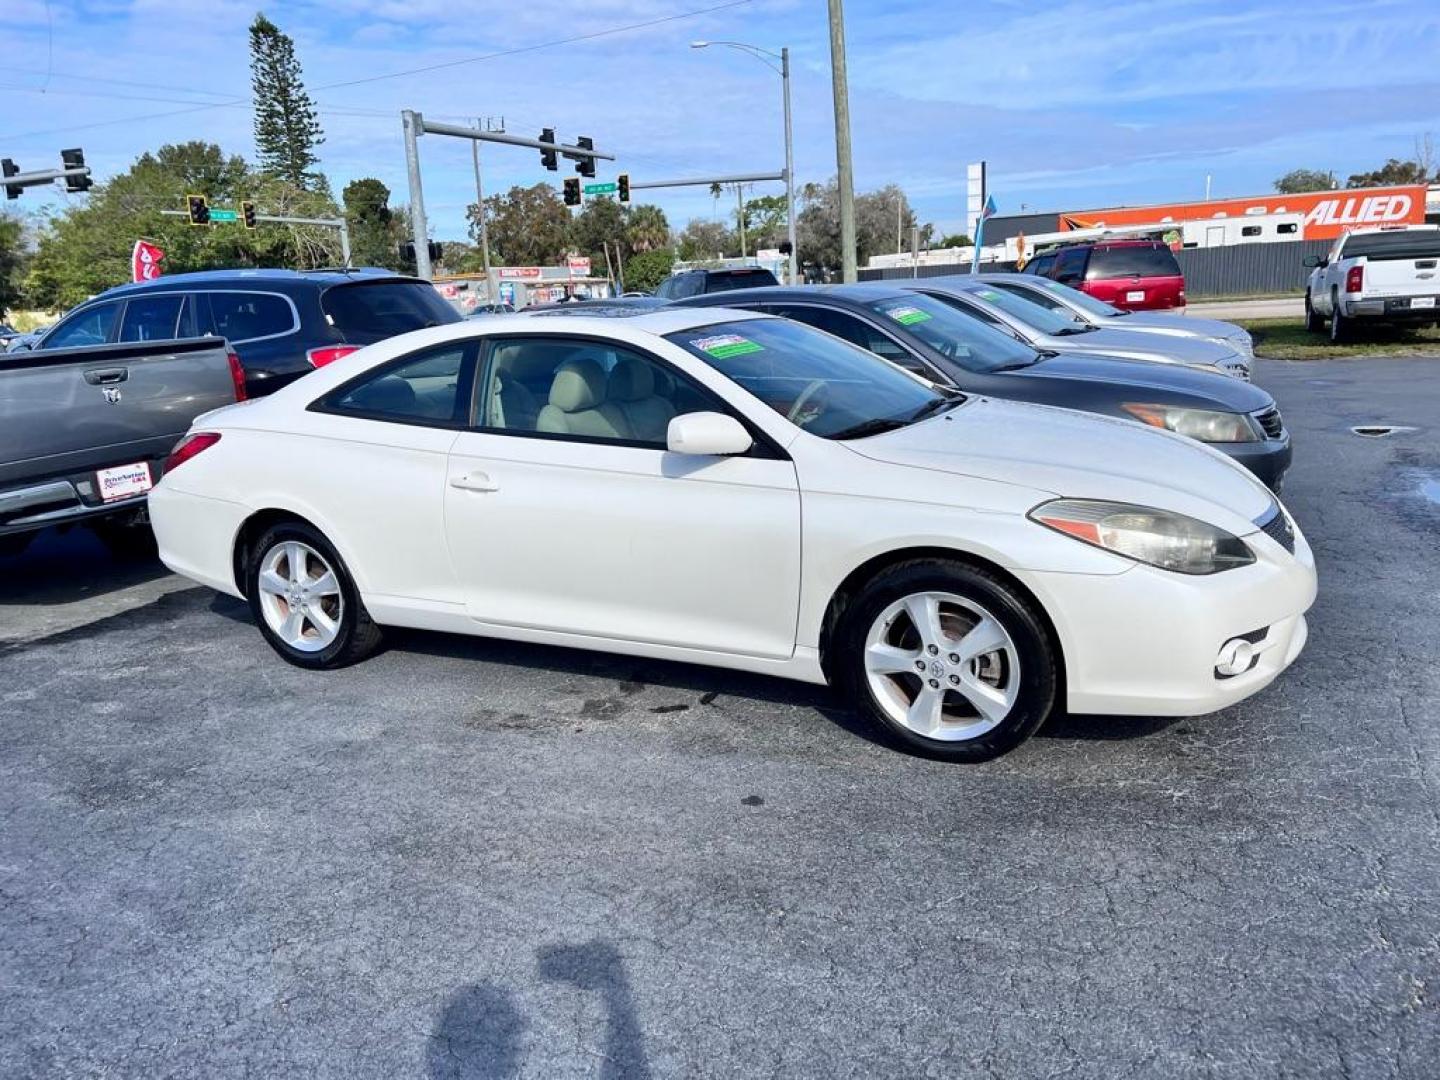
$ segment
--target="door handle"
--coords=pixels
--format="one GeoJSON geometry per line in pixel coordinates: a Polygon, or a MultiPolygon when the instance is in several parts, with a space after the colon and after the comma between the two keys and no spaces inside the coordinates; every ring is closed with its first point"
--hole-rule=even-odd
{"type": "Polygon", "coordinates": [[[85,371],[83,376],[86,382],[92,385],[110,385],[128,380],[128,368],[115,368],[113,369],[94,369],[85,371]]]}
{"type": "Polygon", "coordinates": [[[458,489],[479,492],[494,492],[499,490],[499,484],[493,480],[484,472],[477,471],[471,473],[452,476],[449,482],[451,486],[458,489]]]}

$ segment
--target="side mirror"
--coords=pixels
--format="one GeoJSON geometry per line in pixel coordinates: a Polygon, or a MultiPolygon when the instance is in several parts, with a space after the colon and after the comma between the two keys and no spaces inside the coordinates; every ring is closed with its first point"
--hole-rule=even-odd
{"type": "Polygon", "coordinates": [[[1309,268],[1316,268],[1323,264],[1321,256],[1316,255],[1305,256],[1302,262],[1303,266],[1309,268]]]}
{"type": "Polygon", "coordinates": [[[716,412],[694,412],[675,417],[669,423],[667,431],[667,448],[670,452],[690,455],[721,456],[745,454],[753,446],[753,439],[743,426],[732,417],[716,412]]]}

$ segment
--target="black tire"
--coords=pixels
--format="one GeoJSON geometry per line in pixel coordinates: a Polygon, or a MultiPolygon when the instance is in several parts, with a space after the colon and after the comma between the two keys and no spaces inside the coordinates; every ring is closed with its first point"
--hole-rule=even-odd
{"type": "Polygon", "coordinates": [[[892,565],[873,578],[846,608],[837,627],[829,667],[832,679],[850,704],[891,744],[918,755],[954,762],[982,762],[1005,754],[1029,738],[1047,719],[1056,705],[1059,657],[1033,601],[996,574],[958,561],[922,559],[892,565]],[[976,603],[994,617],[1008,633],[1019,656],[1018,695],[1006,716],[993,729],[961,742],[924,737],[891,717],[876,697],[867,678],[864,661],[867,632],[893,603],[913,594],[929,591],[949,593],[976,603]]]}
{"type": "Polygon", "coordinates": [[[1331,342],[1335,344],[1344,343],[1349,337],[1349,321],[1342,314],[1338,297],[1332,291],[1332,311],[1330,319],[1330,330],[1329,337],[1331,342]]]}
{"type": "Polygon", "coordinates": [[[97,519],[91,522],[91,529],[116,559],[125,561],[155,558],[158,554],[156,541],[152,530],[147,521],[114,517],[97,519]]]}
{"type": "Polygon", "coordinates": [[[340,668],[363,660],[377,650],[382,642],[382,630],[370,617],[363,604],[347,567],[325,536],[310,525],[297,520],[273,525],[265,531],[251,549],[251,556],[246,571],[246,593],[252,614],[262,635],[281,657],[295,666],[315,670],[340,668]],[[328,562],[338,583],[342,600],[338,631],[333,641],[322,650],[310,652],[292,647],[272,629],[262,608],[259,576],[267,557],[278,544],[297,540],[307,545],[328,562]]]}
{"type": "Polygon", "coordinates": [[[1311,295],[1307,289],[1304,300],[1304,327],[1307,332],[1314,333],[1320,333],[1323,329],[1323,322],[1313,308],[1311,295]]]}

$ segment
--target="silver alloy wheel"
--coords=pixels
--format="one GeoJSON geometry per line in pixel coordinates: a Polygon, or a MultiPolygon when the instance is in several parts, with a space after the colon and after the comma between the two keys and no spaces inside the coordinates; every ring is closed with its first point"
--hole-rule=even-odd
{"type": "Polygon", "coordinates": [[[313,548],[299,540],[283,540],[269,549],[262,560],[258,578],[260,606],[268,627],[291,648],[304,652],[318,652],[333,643],[340,630],[344,601],[336,574],[325,558],[313,548]]]}
{"type": "Polygon", "coordinates": [[[921,736],[942,741],[963,741],[983,736],[1002,722],[1014,706],[1019,694],[1020,674],[1017,646],[1001,622],[976,602],[948,592],[923,592],[904,597],[885,608],[872,624],[865,639],[864,660],[868,685],[877,703],[890,719],[921,736]]]}

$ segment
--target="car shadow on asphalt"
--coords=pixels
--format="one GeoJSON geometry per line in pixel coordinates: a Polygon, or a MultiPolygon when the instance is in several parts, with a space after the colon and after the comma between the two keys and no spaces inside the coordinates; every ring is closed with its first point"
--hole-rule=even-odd
{"type": "Polygon", "coordinates": [[[62,605],[97,597],[167,576],[170,572],[152,552],[130,556],[114,554],[89,528],[74,528],[63,532],[52,528],[36,535],[21,554],[12,556],[0,555],[0,604],[62,605]]]}
{"type": "MultiPolygon", "coordinates": [[[[462,987],[450,995],[430,1036],[427,1064],[429,1080],[500,1080],[517,1075],[526,1056],[522,1042],[527,1023],[512,991],[492,983],[479,983],[462,987]]],[[[612,942],[597,939],[577,945],[559,944],[543,946],[536,951],[536,970],[542,982],[592,995],[604,1018],[603,1044],[594,1052],[600,1059],[599,1077],[611,1079],[649,1080],[652,1075],[623,956],[612,942]]],[[[575,1015],[574,1009],[554,1009],[550,1016],[575,1015]]],[[[587,1041],[581,1033],[577,1041],[587,1041]]]]}

